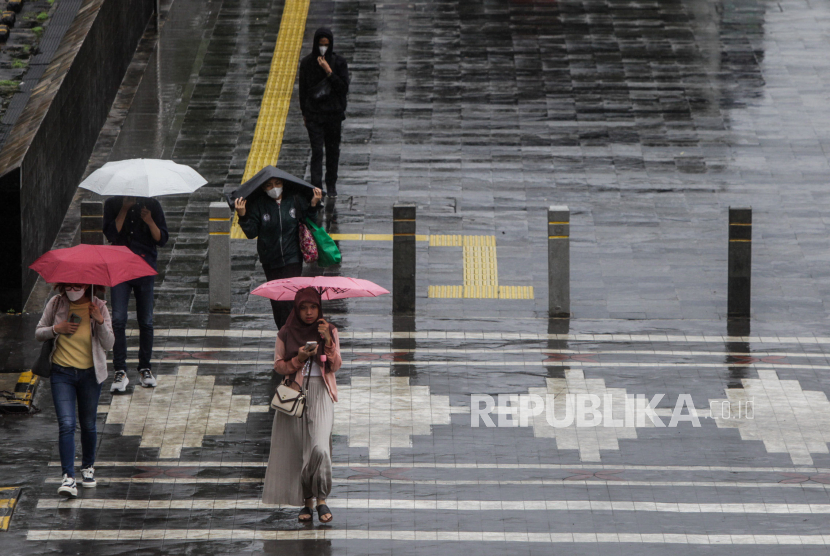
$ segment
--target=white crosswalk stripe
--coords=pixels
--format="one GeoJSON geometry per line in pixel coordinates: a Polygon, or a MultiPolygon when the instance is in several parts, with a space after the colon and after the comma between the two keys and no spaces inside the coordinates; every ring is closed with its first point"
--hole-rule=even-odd
{"type": "MultiPolygon", "coordinates": [[[[330,498],[325,503],[333,509],[360,509],[478,511],[622,511],[678,513],[789,514],[830,514],[830,504],[719,503],[690,503],[639,501],[546,500],[523,500],[515,501],[493,500],[428,500],[361,498],[330,498]]],[[[37,509],[73,508],[119,510],[148,509],[155,510],[175,509],[214,510],[272,510],[281,506],[264,504],[259,500],[217,500],[213,499],[161,500],[131,500],[97,499],[42,499],[38,502],[37,509]]]]}
{"type": "Polygon", "coordinates": [[[830,535],[673,534],[665,533],[648,534],[632,533],[562,533],[540,532],[386,530],[348,529],[279,530],[269,529],[212,529],[80,530],[29,530],[27,539],[32,541],[83,540],[117,540],[121,541],[138,540],[355,540],[476,542],[568,544],[582,543],[589,544],[623,543],[644,544],[719,545],[830,545],[830,535]]]}

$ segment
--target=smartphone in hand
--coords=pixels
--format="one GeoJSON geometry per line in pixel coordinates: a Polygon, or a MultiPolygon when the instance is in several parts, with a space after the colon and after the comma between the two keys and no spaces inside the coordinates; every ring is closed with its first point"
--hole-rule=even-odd
{"type": "Polygon", "coordinates": [[[315,349],[317,346],[319,344],[315,341],[310,341],[306,343],[305,348],[306,351],[311,351],[315,349]]]}

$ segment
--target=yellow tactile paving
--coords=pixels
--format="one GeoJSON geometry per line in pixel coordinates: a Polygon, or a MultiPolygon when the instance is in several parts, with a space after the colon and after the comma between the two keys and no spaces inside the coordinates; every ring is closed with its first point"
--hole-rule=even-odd
{"type": "Polygon", "coordinates": [[[498,268],[495,236],[445,235],[432,235],[430,239],[430,247],[462,247],[463,273],[463,286],[430,286],[428,290],[428,297],[433,298],[498,299],[534,299],[533,286],[498,286],[498,268]]]}
{"type": "MultiPolygon", "coordinates": [[[[278,37],[250,151],[243,177],[243,182],[248,180],[265,166],[277,164],[298,66],[310,0],[286,0],[281,21],[278,37]]],[[[246,238],[238,224],[235,214],[231,232],[231,238],[242,239],[246,238]]]]}
{"type": "MultiPolygon", "coordinates": [[[[334,233],[330,235],[334,241],[393,241],[393,234],[342,234],[334,233]]],[[[415,235],[416,241],[430,241],[430,238],[437,236],[419,235],[415,235]]]]}

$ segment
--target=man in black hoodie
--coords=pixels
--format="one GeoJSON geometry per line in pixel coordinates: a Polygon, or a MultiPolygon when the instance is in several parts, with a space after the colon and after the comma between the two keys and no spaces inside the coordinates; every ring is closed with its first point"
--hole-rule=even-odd
{"type": "Polygon", "coordinates": [[[346,105],[350,78],[346,60],[333,52],[333,33],[328,28],[320,28],[315,33],[313,42],[312,53],[302,59],[299,72],[299,97],[305,125],[308,132],[312,150],[311,167],[311,183],[317,187],[322,187],[322,171],[323,151],[325,146],[326,166],[326,192],[329,198],[337,197],[336,184],[339,160],[342,122],[345,118],[346,105]]]}

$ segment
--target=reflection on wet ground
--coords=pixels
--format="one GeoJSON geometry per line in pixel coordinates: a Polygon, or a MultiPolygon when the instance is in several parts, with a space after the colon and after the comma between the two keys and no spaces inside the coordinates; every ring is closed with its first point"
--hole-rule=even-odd
{"type": "MultiPolygon", "coordinates": [[[[160,254],[154,365],[160,386],[113,397],[105,386],[99,414],[98,486],[68,504],[56,500],[57,432],[47,384],[35,400],[43,411],[31,417],[3,417],[1,484],[26,486],[6,538],[14,554],[84,550],[93,554],[266,553],[443,553],[465,547],[480,553],[545,553],[557,548],[593,555],[608,546],[618,553],[784,554],[824,554],[828,508],[830,404],[830,332],[826,325],[830,243],[823,214],[828,166],[827,7],[801,3],[564,1],[366,3],[352,0],[310,3],[303,52],[315,27],[329,25],[353,73],[336,203],[327,205],[323,222],[331,234],[363,234],[362,240],[342,240],[343,265],[305,272],[356,276],[391,288],[392,242],[364,234],[391,235],[393,202],[418,203],[417,234],[495,236],[499,285],[534,286],[534,300],[427,298],[428,285],[462,284],[462,250],[417,241],[416,315],[392,314],[390,297],[332,302],[326,309],[342,332],[344,359],[334,437],[334,526],[298,528],[294,509],[264,507],[259,503],[271,425],[273,326],[268,301],[248,294],[264,279],[252,241],[233,242],[233,314],[207,315],[207,206],[242,180],[284,6],[280,0],[174,0],[132,101],[116,107],[127,114],[100,150],[110,158],[168,157],[196,168],[210,183],[190,198],[165,198],[171,241],[160,254]],[[472,395],[595,395],[621,419],[628,399],[658,397],[654,414],[667,424],[680,398],[688,394],[701,426],[610,423],[596,428],[551,427],[543,413],[514,428],[471,427],[472,395]],[[727,208],[753,206],[753,320],[726,320],[727,208]],[[546,208],[555,203],[571,209],[572,319],[547,319],[546,208]]],[[[7,369],[24,366],[37,348],[28,337],[38,315],[0,319],[0,357],[7,369]]],[[[279,161],[288,172],[307,176],[309,145],[293,95],[279,161]]],[[[494,419],[513,411],[501,403],[494,419]]],[[[129,337],[131,359],[138,337],[129,337]]]]}

